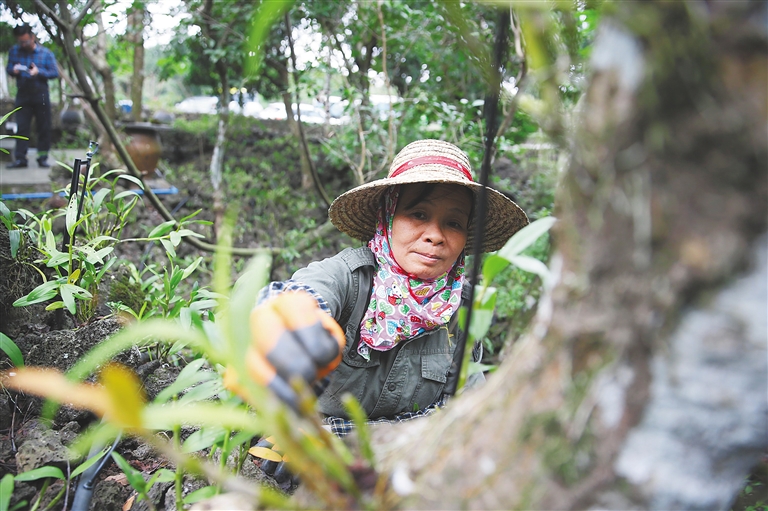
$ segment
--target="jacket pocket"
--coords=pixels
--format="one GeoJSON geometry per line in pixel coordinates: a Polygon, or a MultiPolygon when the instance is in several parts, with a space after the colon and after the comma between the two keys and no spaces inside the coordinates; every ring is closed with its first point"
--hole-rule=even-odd
{"type": "Polygon", "coordinates": [[[435,402],[440,397],[447,379],[447,375],[452,363],[452,354],[448,353],[421,354],[421,377],[415,390],[410,406],[410,410],[423,409],[435,402]]]}

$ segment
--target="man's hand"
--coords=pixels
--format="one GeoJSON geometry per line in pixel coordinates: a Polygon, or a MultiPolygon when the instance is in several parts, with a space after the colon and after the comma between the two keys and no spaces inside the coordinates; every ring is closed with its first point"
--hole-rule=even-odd
{"type": "Polygon", "coordinates": [[[32,76],[33,77],[38,75],[39,73],[39,68],[33,63],[30,64],[29,71],[30,76],[32,76]]]}
{"type": "Polygon", "coordinates": [[[296,409],[298,399],[290,384],[291,380],[298,377],[310,384],[328,374],[339,364],[345,343],[344,333],[336,321],[320,309],[312,296],[303,292],[288,292],[255,307],[250,316],[252,342],[246,353],[246,364],[251,378],[268,387],[282,400],[296,409]]]}
{"type": "Polygon", "coordinates": [[[29,70],[27,68],[27,67],[19,63],[18,63],[13,66],[13,73],[14,75],[18,75],[23,71],[29,70]]]}

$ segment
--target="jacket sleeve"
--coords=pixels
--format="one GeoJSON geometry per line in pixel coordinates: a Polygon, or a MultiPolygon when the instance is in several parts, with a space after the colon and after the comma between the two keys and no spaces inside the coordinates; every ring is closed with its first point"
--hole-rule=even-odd
{"type": "Polygon", "coordinates": [[[16,48],[13,46],[9,52],[8,59],[8,63],[6,67],[6,71],[8,75],[14,77],[17,76],[13,74],[13,66],[17,63],[18,59],[16,52],[16,48]]]}
{"type": "Polygon", "coordinates": [[[42,56],[39,63],[37,63],[39,70],[39,76],[46,80],[56,78],[59,76],[57,64],[54,54],[49,50],[46,49],[42,56]]]}
{"type": "Polygon", "coordinates": [[[345,310],[355,298],[355,294],[353,276],[347,263],[342,256],[343,252],[336,256],[320,261],[310,263],[307,267],[299,270],[292,276],[292,280],[308,285],[324,299],[328,305],[330,314],[336,321],[340,321],[342,315],[345,310]]]}

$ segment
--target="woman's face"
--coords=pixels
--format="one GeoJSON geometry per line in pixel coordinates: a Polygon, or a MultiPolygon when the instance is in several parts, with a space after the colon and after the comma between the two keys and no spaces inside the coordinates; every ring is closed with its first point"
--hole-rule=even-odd
{"type": "Polygon", "coordinates": [[[402,186],[394,215],[391,237],[392,250],[395,260],[405,271],[422,279],[430,279],[440,276],[451,268],[466,245],[469,219],[472,205],[472,193],[467,188],[456,185],[431,185],[413,184],[402,186]],[[433,186],[425,196],[424,191],[433,186]]]}

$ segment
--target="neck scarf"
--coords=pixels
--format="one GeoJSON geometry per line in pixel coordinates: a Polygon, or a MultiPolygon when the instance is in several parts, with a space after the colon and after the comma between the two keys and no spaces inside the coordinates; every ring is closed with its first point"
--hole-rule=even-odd
{"type": "Polygon", "coordinates": [[[465,276],[464,255],[463,251],[449,271],[433,279],[420,279],[402,269],[395,259],[391,247],[391,234],[395,209],[399,193],[399,186],[395,186],[385,194],[383,207],[379,211],[376,232],[369,244],[377,263],[370,302],[361,324],[358,353],[369,360],[369,349],[384,351],[394,348],[397,343],[413,338],[426,331],[434,330],[448,323],[460,305],[461,291],[465,276]]]}

